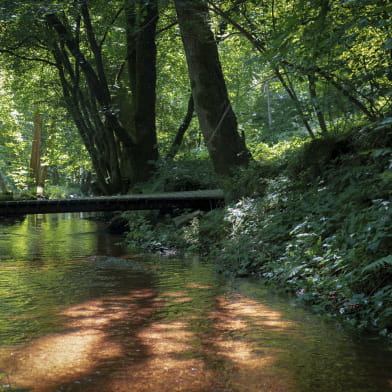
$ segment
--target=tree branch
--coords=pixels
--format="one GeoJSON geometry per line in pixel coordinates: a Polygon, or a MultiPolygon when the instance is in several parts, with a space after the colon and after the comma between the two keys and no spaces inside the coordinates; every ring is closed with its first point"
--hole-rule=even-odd
{"type": "Polygon", "coordinates": [[[178,24],[178,20],[175,20],[175,21],[164,27],[156,32],[156,35],[163,33],[163,32],[168,30],[172,28],[173,27],[178,24]]]}
{"type": "Polygon", "coordinates": [[[109,100],[110,94],[106,77],[103,64],[101,48],[98,44],[96,40],[91,21],[90,15],[87,4],[87,0],[83,0],[81,6],[81,10],[84,23],[86,27],[88,41],[90,44],[91,49],[94,55],[95,62],[97,70],[98,77],[100,81],[102,89],[107,97],[106,99],[109,100]]]}
{"type": "Polygon", "coordinates": [[[5,49],[0,49],[0,53],[5,53],[22,60],[29,61],[39,62],[52,66],[56,66],[56,63],[50,61],[45,59],[39,58],[30,57],[22,55],[19,54],[14,52],[13,50],[5,49]]]}
{"type": "Polygon", "coordinates": [[[179,149],[182,143],[183,138],[185,133],[189,127],[190,124],[193,117],[194,111],[194,102],[192,93],[191,92],[188,102],[187,112],[184,118],[182,123],[178,129],[177,133],[168,153],[167,154],[166,159],[170,161],[173,160],[179,149]]]}
{"type": "Polygon", "coordinates": [[[109,25],[106,29],[101,40],[100,39],[99,47],[102,48],[103,44],[105,41],[110,29],[123,11],[124,11],[124,7],[121,7],[117,12],[116,14],[112,20],[109,25]]]}

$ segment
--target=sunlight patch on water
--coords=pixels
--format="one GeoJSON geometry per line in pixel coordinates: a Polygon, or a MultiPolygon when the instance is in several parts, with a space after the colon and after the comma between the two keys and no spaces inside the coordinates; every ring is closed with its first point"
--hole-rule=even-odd
{"type": "Polygon", "coordinates": [[[23,349],[12,354],[4,368],[8,375],[11,384],[27,388],[32,388],[32,391],[41,391],[50,390],[50,388],[59,383],[71,381],[90,372],[100,363],[111,359],[120,356],[122,352],[121,346],[113,342],[108,341],[104,333],[94,328],[85,328],[78,331],[59,334],[43,337],[38,339],[23,349]],[[97,346],[101,348],[99,351],[96,350],[97,346]]]}
{"type": "MultiPolygon", "coordinates": [[[[140,344],[145,349],[143,360],[115,372],[104,383],[101,389],[107,391],[126,392],[130,391],[137,392],[147,392],[156,391],[165,392],[180,391],[194,392],[208,390],[213,382],[213,371],[206,368],[206,363],[201,359],[191,357],[184,357],[184,354],[191,352],[193,348],[192,341],[195,337],[195,332],[190,329],[188,322],[178,320],[172,321],[160,320],[147,325],[138,332],[136,336],[140,344]]],[[[167,299],[168,303],[160,303],[164,306],[172,303],[174,298],[176,303],[184,303],[180,300],[182,295],[188,300],[187,294],[178,292],[164,292],[162,297],[167,299]]]]}
{"type": "Polygon", "coordinates": [[[179,321],[178,322],[166,323],[155,323],[143,330],[136,336],[149,348],[149,352],[153,355],[169,355],[178,354],[184,351],[192,348],[188,343],[192,336],[192,332],[187,330],[186,331],[187,324],[179,321]]]}
{"type": "Polygon", "coordinates": [[[150,316],[154,311],[154,305],[144,306],[143,302],[153,297],[153,290],[147,289],[145,290],[137,290],[128,296],[108,297],[84,302],[80,304],[66,308],[60,314],[65,319],[63,332],[49,335],[34,340],[25,347],[8,354],[0,361],[0,365],[6,373],[10,384],[25,388],[29,388],[33,391],[51,391],[54,386],[74,381],[93,374],[95,370],[105,364],[113,363],[124,356],[124,339],[119,339],[112,331],[121,328],[121,334],[128,335],[128,328],[135,330],[140,320],[150,316]],[[121,325],[126,321],[127,325],[121,325]]]}
{"type": "Polygon", "coordinates": [[[163,298],[167,297],[168,300],[172,303],[185,303],[190,302],[194,299],[186,294],[188,293],[183,292],[179,292],[173,291],[175,292],[165,292],[163,296],[163,298]]]}
{"type": "Polygon", "coordinates": [[[191,282],[187,284],[186,287],[190,288],[201,289],[212,289],[213,287],[209,285],[203,285],[195,282],[191,282]]]}
{"type": "Polygon", "coordinates": [[[260,391],[290,391],[295,389],[292,375],[274,367],[275,362],[277,361],[282,350],[268,346],[261,346],[250,339],[246,339],[251,326],[256,324],[268,327],[273,326],[283,333],[295,326],[294,323],[284,320],[279,312],[275,311],[260,303],[240,295],[234,295],[229,298],[221,297],[217,298],[218,310],[210,315],[214,322],[214,326],[219,332],[212,344],[217,347],[218,354],[233,362],[235,371],[231,375],[228,384],[234,390],[253,392],[260,391]]]}
{"type": "MultiPolygon", "coordinates": [[[[165,392],[174,391],[192,392],[201,391],[222,391],[273,392],[294,390],[290,375],[274,368],[274,364],[279,357],[280,350],[267,347],[263,347],[246,340],[246,332],[251,322],[250,318],[260,321],[264,319],[267,326],[272,318],[281,332],[287,327],[292,327],[293,323],[285,322],[280,314],[269,309],[265,306],[244,297],[235,296],[229,299],[218,297],[217,302],[217,310],[206,316],[212,323],[208,334],[202,334],[191,322],[198,319],[190,316],[172,321],[160,320],[152,323],[139,331],[137,337],[146,351],[144,361],[117,372],[105,384],[103,390],[108,391],[125,392],[131,390],[136,392],[159,391],[165,392]],[[240,331],[245,334],[236,336],[230,333],[240,331]]],[[[172,299],[188,298],[189,293],[181,292],[165,292],[160,295],[167,299],[166,306],[170,306],[172,299]]]]}

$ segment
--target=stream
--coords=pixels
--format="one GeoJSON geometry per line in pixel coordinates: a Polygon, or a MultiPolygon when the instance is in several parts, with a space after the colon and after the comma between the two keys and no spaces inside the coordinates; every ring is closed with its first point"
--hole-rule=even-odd
{"type": "Polygon", "coordinates": [[[134,254],[121,245],[121,237],[105,233],[100,222],[89,219],[83,214],[54,214],[50,215],[31,215],[20,221],[0,223],[0,391],[23,392],[176,392],[273,392],[278,391],[301,392],[377,392],[392,391],[392,346],[374,337],[355,334],[334,323],[323,321],[295,304],[293,300],[274,294],[259,282],[248,279],[230,279],[215,272],[214,266],[195,256],[188,257],[134,254]]]}

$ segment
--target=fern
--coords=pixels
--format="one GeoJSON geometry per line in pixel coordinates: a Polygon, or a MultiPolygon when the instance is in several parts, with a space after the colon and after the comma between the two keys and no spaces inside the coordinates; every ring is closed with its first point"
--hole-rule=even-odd
{"type": "Polygon", "coordinates": [[[374,298],[377,298],[388,297],[392,299],[392,285],[388,285],[383,287],[374,294],[374,298]]]}
{"type": "Polygon", "coordinates": [[[363,268],[362,273],[366,273],[367,274],[371,273],[376,272],[382,268],[386,267],[387,266],[392,266],[392,254],[387,256],[379,259],[369,264],[365,267],[363,268]]]}
{"type": "Polygon", "coordinates": [[[286,275],[287,279],[292,278],[299,274],[299,272],[303,270],[306,266],[306,264],[301,264],[301,265],[293,267],[292,269],[288,271],[286,275]]]}

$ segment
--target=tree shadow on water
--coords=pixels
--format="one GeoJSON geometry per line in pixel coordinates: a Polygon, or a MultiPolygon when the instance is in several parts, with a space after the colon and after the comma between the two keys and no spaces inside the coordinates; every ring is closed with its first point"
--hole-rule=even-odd
{"type": "Polygon", "coordinates": [[[291,391],[290,383],[283,380],[282,375],[271,370],[280,352],[269,347],[263,347],[245,339],[251,323],[259,323],[261,328],[268,328],[280,333],[292,333],[292,326],[281,320],[279,314],[243,297],[224,298],[212,295],[211,300],[214,304],[201,309],[196,305],[198,292],[209,291],[208,287],[190,286],[184,290],[157,294],[156,289],[146,288],[135,289],[124,295],[97,297],[66,308],[60,313],[64,319],[64,330],[60,333],[44,336],[33,341],[26,347],[16,351],[6,369],[12,386],[23,388],[30,392],[174,392],[239,391],[244,392],[291,391]]]}
{"type": "Polygon", "coordinates": [[[82,302],[64,309],[61,314],[64,320],[64,329],[60,332],[40,337],[32,341],[25,347],[13,351],[1,365],[8,377],[11,390],[15,391],[18,387],[33,392],[60,391],[74,391],[101,390],[98,386],[108,375],[123,367],[136,361],[141,363],[147,354],[143,345],[137,337],[138,331],[148,325],[150,318],[157,308],[156,294],[153,289],[136,289],[125,295],[100,297],[82,302]]]}

